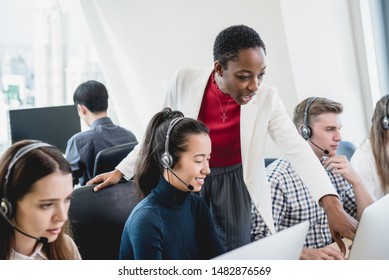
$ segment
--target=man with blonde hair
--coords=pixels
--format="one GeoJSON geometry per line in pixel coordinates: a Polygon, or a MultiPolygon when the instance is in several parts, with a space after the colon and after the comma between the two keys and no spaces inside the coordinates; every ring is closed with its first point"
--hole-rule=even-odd
{"type": "MultiPolygon", "coordinates": [[[[312,97],[304,100],[295,107],[293,121],[300,134],[310,145],[315,154],[321,161],[331,182],[337,191],[345,211],[354,218],[359,219],[363,210],[373,201],[363,186],[358,174],[353,170],[346,157],[341,155],[335,155],[342,137],[340,131],[342,126],[340,116],[343,111],[343,107],[340,103],[324,98],[312,97]]],[[[306,220],[310,221],[310,227],[300,259],[345,259],[338,248],[328,245],[332,243],[331,233],[328,224],[327,216],[324,210],[313,198],[309,190],[286,158],[280,158],[266,168],[266,174],[271,186],[273,215],[276,231],[280,231],[306,220]]],[[[271,234],[258,212],[252,206],[252,239],[256,240],[271,234]]]]}

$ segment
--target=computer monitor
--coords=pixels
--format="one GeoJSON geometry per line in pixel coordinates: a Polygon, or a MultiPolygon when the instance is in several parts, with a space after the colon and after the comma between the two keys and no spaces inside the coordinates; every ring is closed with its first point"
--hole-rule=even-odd
{"type": "Polygon", "coordinates": [[[348,259],[351,260],[389,260],[389,244],[388,240],[389,232],[389,223],[388,219],[389,209],[389,193],[369,206],[364,210],[360,219],[356,234],[352,244],[348,259]]]}
{"type": "Polygon", "coordinates": [[[25,139],[31,139],[46,142],[59,148],[64,154],[65,152],[68,139],[76,133],[81,132],[81,125],[76,106],[72,105],[65,105],[63,106],[44,107],[34,108],[9,110],[9,114],[11,138],[12,143],[25,139]]]}
{"type": "Polygon", "coordinates": [[[267,237],[258,240],[218,256],[213,259],[215,260],[298,260],[303,249],[303,247],[309,228],[309,221],[305,221],[285,229],[267,237]]]}

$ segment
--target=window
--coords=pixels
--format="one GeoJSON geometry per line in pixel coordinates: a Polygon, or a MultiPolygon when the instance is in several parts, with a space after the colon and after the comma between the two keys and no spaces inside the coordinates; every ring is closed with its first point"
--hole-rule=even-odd
{"type": "Polygon", "coordinates": [[[81,83],[87,80],[93,79],[104,83],[104,79],[96,52],[93,47],[80,5],[78,0],[41,0],[37,1],[23,0],[7,1],[7,7],[0,7],[0,32],[1,36],[0,43],[0,124],[8,123],[7,130],[3,125],[0,131],[0,153],[10,145],[10,133],[8,115],[9,109],[68,105],[73,104],[72,96],[75,88],[81,83]]]}

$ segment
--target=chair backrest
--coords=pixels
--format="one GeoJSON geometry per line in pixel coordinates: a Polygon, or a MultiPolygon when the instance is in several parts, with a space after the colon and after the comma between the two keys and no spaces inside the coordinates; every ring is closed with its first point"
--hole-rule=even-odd
{"type": "Polygon", "coordinates": [[[272,163],[274,161],[278,159],[276,158],[266,158],[264,159],[265,167],[266,167],[272,163]]]}
{"type": "Polygon", "coordinates": [[[340,155],[344,155],[346,156],[348,160],[350,160],[356,149],[356,147],[352,142],[346,141],[340,141],[337,151],[337,154],[340,155]]]}
{"type": "Polygon", "coordinates": [[[94,177],[99,174],[106,172],[114,170],[117,165],[129,154],[138,143],[137,141],[129,143],[118,145],[101,150],[96,156],[94,167],[93,176],[94,177]]]}
{"type": "Polygon", "coordinates": [[[122,231],[125,223],[132,210],[140,200],[140,194],[137,192],[133,181],[119,183],[111,187],[106,188],[97,192],[92,191],[94,186],[84,186],[74,189],[73,196],[69,211],[69,217],[73,232],[73,236],[83,259],[96,260],[111,260],[118,259],[122,231]]]}

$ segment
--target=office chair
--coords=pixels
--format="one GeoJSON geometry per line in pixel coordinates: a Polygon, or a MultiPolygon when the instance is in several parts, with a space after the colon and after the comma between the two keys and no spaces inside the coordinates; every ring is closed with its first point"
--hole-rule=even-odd
{"type": "Polygon", "coordinates": [[[351,161],[350,160],[356,149],[356,147],[352,142],[346,141],[340,141],[336,154],[339,155],[345,155],[349,161],[351,161]]]}
{"type": "Polygon", "coordinates": [[[98,192],[93,191],[93,186],[84,186],[74,189],[73,196],[69,211],[69,217],[71,224],[74,239],[79,249],[82,259],[91,260],[113,260],[118,259],[122,232],[125,223],[132,210],[140,200],[140,196],[135,187],[133,181],[119,183],[111,187],[103,189],[98,192]]]}
{"type": "Polygon", "coordinates": [[[137,141],[129,143],[113,146],[100,151],[96,156],[94,167],[93,176],[94,177],[99,174],[107,172],[114,170],[117,165],[129,154],[138,143],[137,141]]]}

